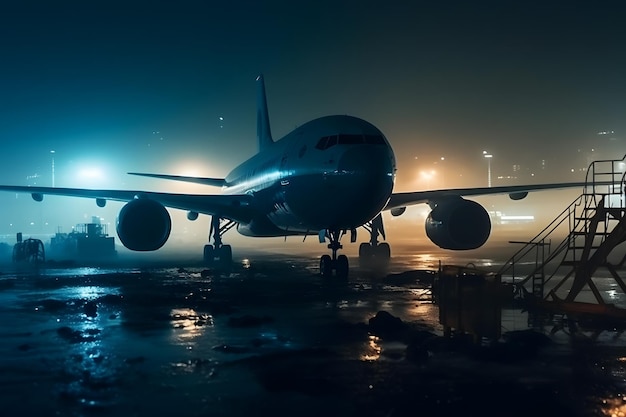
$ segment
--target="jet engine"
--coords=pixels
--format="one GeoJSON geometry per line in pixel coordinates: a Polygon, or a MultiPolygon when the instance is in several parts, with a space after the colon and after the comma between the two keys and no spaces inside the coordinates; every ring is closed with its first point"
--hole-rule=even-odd
{"type": "Polygon", "coordinates": [[[129,249],[136,251],[153,251],[162,247],[168,239],[171,229],[171,219],[169,214],[163,205],[156,201],[145,198],[139,198],[128,202],[121,210],[118,216],[117,223],[117,233],[119,238],[123,245],[129,249]]]}
{"type": "Polygon", "coordinates": [[[425,223],[426,233],[432,242],[443,249],[460,250],[474,249],[483,245],[487,240],[490,234],[491,224],[490,218],[486,210],[478,203],[458,197],[438,202],[427,218],[425,223]]]}

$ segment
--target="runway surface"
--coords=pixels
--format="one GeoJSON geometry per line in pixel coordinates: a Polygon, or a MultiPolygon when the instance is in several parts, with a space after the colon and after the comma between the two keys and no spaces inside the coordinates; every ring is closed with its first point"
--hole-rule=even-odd
{"type": "MultiPolygon", "coordinates": [[[[333,415],[356,416],[462,415],[615,415],[626,410],[626,338],[617,330],[573,333],[566,328],[546,327],[543,339],[523,340],[504,339],[493,345],[474,346],[463,340],[444,340],[436,305],[430,301],[427,285],[411,275],[395,275],[403,272],[436,267],[439,258],[448,263],[488,266],[498,262],[495,258],[452,258],[436,253],[397,253],[388,268],[375,271],[359,268],[353,258],[349,282],[320,279],[317,255],[283,256],[251,251],[237,253],[232,270],[224,274],[193,263],[160,262],[88,267],[48,267],[37,271],[5,265],[0,276],[0,405],[3,415],[76,416],[166,416],[333,415]],[[382,310],[402,320],[402,332],[379,334],[367,323],[382,310]]],[[[528,315],[518,309],[503,310],[503,333],[527,330],[528,315]]]]}

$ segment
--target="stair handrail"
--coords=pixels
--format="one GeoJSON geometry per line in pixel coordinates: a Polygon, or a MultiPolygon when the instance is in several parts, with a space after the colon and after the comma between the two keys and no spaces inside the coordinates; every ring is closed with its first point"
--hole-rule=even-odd
{"type": "MultiPolygon", "coordinates": [[[[526,282],[564,251],[570,249],[571,240],[576,238],[574,232],[579,231],[581,225],[586,226],[586,220],[595,213],[598,202],[598,196],[614,195],[616,184],[620,187],[621,201],[623,210],[624,194],[626,187],[626,170],[620,171],[615,169],[616,163],[621,163],[626,168],[626,153],[621,160],[605,160],[593,161],[586,172],[585,185],[583,189],[583,193],[579,196],[569,205],[550,223],[509,259],[504,263],[498,272],[501,276],[510,270],[514,270],[515,264],[526,258],[533,249],[537,250],[537,246],[544,243],[549,236],[568,219],[569,223],[569,233],[547,256],[541,265],[537,264],[524,278],[515,283],[514,271],[512,278],[514,283],[519,286],[523,286],[526,282]],[[596,166],[605,163],[611,163],[610,172],[597,171],[596,166]],[[610,175],[610,180],[597,181],[598,176],[610,175]],[[605,192],[599,192],[598,187],[604,187],[605,192]],[[621,174],[621,180],[617,180],[616,174],[621,174]],[[585,216],[577,215],[580,210],[585,216]]],[[[555,274],[556,270],[544,281],[548,282],[555,274]]]]}
{"type": "MultiPolygon", "coordinates": [[[[507,272],[517,262],[526,257],[534,248],[548,237],[552,233],[563,224],[566,220],[570,220],[575,209],[577,207],[581,205],[583,195],[580,195],[571,203],[550,223],[535,236],[531,239],[510,258],[505,262],[497,273],[501,275],[507,272]]],[[[561,246],[561,242],[557,247],[561,246]]]]}

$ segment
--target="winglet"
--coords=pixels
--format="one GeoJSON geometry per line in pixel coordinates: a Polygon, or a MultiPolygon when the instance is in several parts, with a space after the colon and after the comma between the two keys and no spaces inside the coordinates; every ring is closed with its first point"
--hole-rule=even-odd
{"type": "Polygon", "coordinates": [[[259,75],[256,79],[257,83],[257,139],[260,152],[261,151],[274,143],[272,138],[269,121],[269,117],[266,96],[263,76],[259,75]]]}

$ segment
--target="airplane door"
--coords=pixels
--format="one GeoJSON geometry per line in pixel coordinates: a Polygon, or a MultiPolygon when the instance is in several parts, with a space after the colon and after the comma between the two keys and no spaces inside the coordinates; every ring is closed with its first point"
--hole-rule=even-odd
{"type": "Polygon", "coordinates": [[[302,146],[300,138],[302,134],[300,132],[298,139],[291,141],[291,144],[285,148],[280,164],[280,171],[281,185],[286,186],[290,184],[290,179],[296,172],[297,167],[295,162],[298,158],[298,148],[302,146]]]}
{"type": "Polygon", "coordinates": [[[284,186],[289,185],[289,178],[290,176],[288,168],[288,155],[286,152],[281,159],[280,168],[280,174],[281,186],[284,186]]]}

